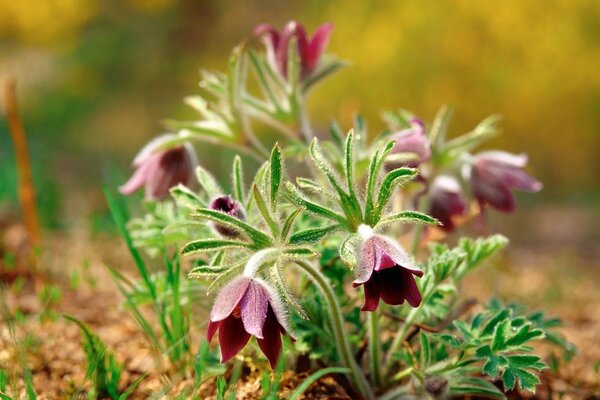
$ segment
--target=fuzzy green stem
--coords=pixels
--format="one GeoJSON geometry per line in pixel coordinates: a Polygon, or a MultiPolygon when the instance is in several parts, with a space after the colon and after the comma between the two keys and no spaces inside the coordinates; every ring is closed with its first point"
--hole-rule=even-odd
{"type": "Polygon", "coordinates": [[[369,350],[369,355],[370,369],[372,381],[376,386],[381,386],[382,382],[381,369],[381,348],[380,346],[378,321],[379,317],[377,310],[368,313],[369,350]]]}
{"type": "Polygon", "coordinates": [[[351,347],[344,330],[344,323],[341,308],[338,302],[333,289],[325,276],[316,268],[307,262],[301,261],[296,261],[296,263],[313,281],[317,285],[324,296],[330,311],[332,327],[336,344],[341,358],[345,366],[351,370],[351,379],[357,389],[363,397],[370,400],[374,399],[374,395],[368,382],[353,356],[351,347]]]}

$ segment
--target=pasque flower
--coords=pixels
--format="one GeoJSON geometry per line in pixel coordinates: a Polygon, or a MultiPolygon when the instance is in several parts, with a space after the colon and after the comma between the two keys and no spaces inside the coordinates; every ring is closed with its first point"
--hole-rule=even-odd
{"type": "Polygon", "coordinates": [[[295,21],[289,21],[280,34],[275,28],[268,24],[261,24],[256,27],[254,31],[255,36],[260,36],[265,45],[267,53],[267,58],[272,67],[278,71],[283,77],[287,77],[288,51],[289,42],[292,38],[296,39],[299,55],[301,67],[301,77],[304,78],[310,75],[312,71],[316,68],[323,53],[328,43],[330,34],[334,26],[330,23],[326,23],[318,27],[312,38],[309,38],[303,25],[295,21]]]}
{"type": "Polygon", "coordinates": [[[410,120],[410,127],[395,133],[390,136],[390,140],[395,140],[395,144],[392,150],[392,154],[397,154],[406,153],[411,154],[414,158],[398,164],[410,167],[416,167],[421,163],[427,161],[431,156],[431,145],[426,135],[424,123],[419,118],[414,118],[410,120]]]}
{"type": "MultiPolygon", "coordinates": [[[[229,215],[243,220],[245,216],[240,203],[234,200],[228,195],[224,195],[216,198],[211,201],[210,206],[211,209],[223,212],[229,215]]],[[[238,232],[231,228],[221,224],[215,223],[213,226],[217,232],[224,236],[230,237],[234,237],[238,236],[238,232]]]]}
{"type": "Polygon", "coordinates": [[[287,322],[286,314],[278,297],[273,289],[264,281],[244,275],[234,279],[221,290],[216,299],[210,315],[210,320],[207,333],[208,340],[211,340],[218,330],[221,350],[221,362],[226,362],[244,348],[251,336],[255,336],[261,349],[269,361],[270,365],[274,368],[281,352],[282,345],[281,336],[290,332],[287,322]]]}
{"type": "Polygon", "coordinates": [[[454,217],[464,215],[466,208],[466,202],[462,194],[460,185],[456,179],[450,176],[442,175],[435,178],[430,187],[430,206],[429,215],[439,220],[443,224],[439,227],[447,232],[452,232],[455,228],[454,217]]]}
{"type": "Polygon", "coordinates": [[[168,142],[173,139],[174,135],[169,134],[158,137],[148,143],[138,154],[132,163],[135,171],[131,178],[118,189],[122,193],[128,195],[145,186],[145,197],[152,199],[161,199],[169,195],[169,189],[180,183],[189,186],[193,183],[194,170],[197,165],[197,159],[193,147],[187,143],[164,149],[162,147],[168,142]]]}
{"type": "Polygon", "coordinates": [[[543,184],[523,171],[527,163],[527,156],[523,154],[517,155],[501,151],[488,151],[477,154],[471,164],[467,165],[465,171],[465,177],[470,181],[474,196],[483,208],[486,203],[500,211],[509,212],[513,211],[515,207],[515,199],[511,190],[516,189],[532,192],[536,192],[542,189],[543,184]]]}
{"type": "Polygon", "coordinates": [[[391,305],[403,304],[405,300],[413,307],[417,307],[421,304],[422,298],[416,283],[414,276],[423,277],[423,272],[415,266],[411,258],[399,244],[390,238],[373,233],[372,228],[366,225],[360,225],[359,232],[363,239],[360,249],[360,258],[356,278],[353,283],[354,288],[364,284],[365,302],[362,308],[363,311],[374,311],[378,306],[380,299],[391,305]]]}

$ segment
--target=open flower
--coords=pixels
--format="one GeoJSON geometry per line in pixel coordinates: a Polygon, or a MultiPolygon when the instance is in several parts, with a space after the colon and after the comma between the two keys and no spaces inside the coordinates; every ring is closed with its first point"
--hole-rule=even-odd
{"type": "Polygon", "coordinates": [[[306,31],[303,25],[295,21],[290,21],[286,25],[281,33],[269,24],[261,24],[256,27],[254,31],[255,36],[259,36],[265,45],[267,53],[267,58],[272,67],[280,73],[283,77],[287,77],[288,51],[289,42],[292,38],[296,39],[299,55],[301,67],[301,77],[304,78],[310,75],[317,66],[322,55],[328,43],[330,34],[334,26],[329,22],[318,27],[311,40],[307,35],[306,31]]]}
{"type": "Polygon", "coordinates": [[[421,304],[422,298],[416,283],[414,276],[423,277],[423,272],[415,266],[411,258],[399,244],[390,238],[372,233],[372,229],[365,225],[361,225],[358,230],[364,240],[360,249],[360,258],[357,270],[357,276],[353,283],[354,288],[364,284],[365,302],[362,308],[363,311],[374,311],[377,307],[381,298],[386,303],[392,305],[404,304],[405,299],[412,307],[417,307],[421,304]]]}
{"type": "Polygon", "coordinates": [[[474,196],[483,208],[486,203],[500,211],[507,212],[513,211],[515,207],[515,199],[511,190],[516,189],[532,192],[536,192],[542,189],[543,184],[523,171],[527,163],[527,156],[523,154],[517,155],[500,151],[487,151],[476,155],[472,164],[465,168],[465,178],[470,180],[474,196]]]}
{"type": "Polygon", "coordinates": [[[453,220],[454,216],[460,216],[464,215],[466,208],[466,203],[462,195],[460,186],[457,180],[451,176],[441,175],[436,178],[431,185],[430,190],[430,206],[429,215],[439,220],[443,224],[439,227],[447,232],[451,232],[455,230],[455,224],[453,220]]]}
{"type": "Polygon", "coordinates": [[[431,156],[431,146],[425,132],[424,122],[417,118],[410,119],[410,128],[405,129],[395,133],[390,136],[390,140],[395,140],[395,144],[392,150],[392,154],[402,154],[406,153],[413,158],[411,158],[405,162],[395,163],[403,166],[416,167],[421,163],[427,161],[431,156]]]}
{"type": "MultiPolygon", "coordinates": [[[[243,220],[245,216],[240,203],[234,200],[228,195],[224,195],[216,198],[211,202],[210,207],[211,209],[223,212],[229,215],[243,220]]],[[[234,237],[238,236],[238,232],[236,230],[221,224],[215,223],[213,226],[217,232],[224,236],[230,237],[234,237]]]]}
{"type": "Polygon", "coordinates": [[[141,150],[133,161],[134,173],[130,179],[118,189],[122,193],[128,196],[145,185],[145,197],[151,199],[161,199],[169,195],[169,189],[181,183],[187,186],[193,183],[194,170],[197,165],[197,159],[193,147],[188,143],[165,149],[161,149],[168,141],[172,140],[174,135],[168,134],[157,137],[150,142],[141,150]]]}
{"type": "Polygon", "coordinates": [[[221,350],[221,363],[226,362],[244,348],[251,336],[255,336],[261,349],[269,361],[272,368],[274,368],[280,355],[282,346],[281,335],[289,332],[286,315],[274,290],[265,282],[260,279],[242,276],[233,280],[222,289],[216,299],[210,315],[210,320],[207,333],[208,340],[211,340],[218,330],[221,350]]]}

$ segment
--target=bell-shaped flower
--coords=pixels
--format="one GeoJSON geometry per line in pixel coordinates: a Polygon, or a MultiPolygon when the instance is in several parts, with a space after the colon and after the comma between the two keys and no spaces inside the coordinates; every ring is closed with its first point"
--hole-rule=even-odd
{"type": "Polygon", "coordinates": [[[473,162],[465,168],[465,178],[470,181],[474,196],[482,207],[487,203],[500,211],[507,212],[513,211],[515,207],[515,199],[511,190],[516,189],[531,192],[536,192],[542,189],[543,184],[523,171],[527,163],[527,156],[523,154],[517,155],[500,151],[487,151],[475,155],[473,162]]]}
{"type": "Polygon", "coordinates": [[[255,36],[259,36],[262,40],[266,47],[267,59],[273,69],[277,70],[283,77],[287,77],[288,53],[289,42],[293,37],[296,40],[299,56],[301,71],[301,78],[306,78],[313,72],[318,65],[320,59],[328,43],[330,34],[334,26],[330,23],[326,23],[318,27],[312,38],[309,38],[303,25],[295,21],[289,21],[280,34],[273,26],[266,24],[261,24],[256,27],[254,31],[255,36]]]}
{"type": "Polygon", "coordinates": [[[393,162],[394,166],[400,166],[400,165],[414,168],[426,161],[431,157],[431,147],[430,142],[426,135],[424,123],[419,118],[414,118],[410,120],[410,127],[395,133],[390,136],[390,140],[395,140],[395,144],[392,150],[392,154],[400,155],[401,154],[405,154],[410,157],[405,162],[393,162]]]}
{"type": "MultiPolygon", "coordinates": [[[[210,207],[212,210],[216,210],[237,218],[243,220],[245,217],[241,204],[233,199],[229,195],[224,195],[216,198],[210,203],[210,207]]],[[[218,223],[214,223],[213,226],[216,231],[222,235],[228,237],[237,237],[238,233],[236,230],[218,223]]]]}
{"type": "Polygon", "coordinates": [[[197,160],[195,152],[191,144],[187,143],[168,148],[163,148],[175,135],[168,134],[157,137],[149,142],[138,154],[131,165],[136,169],[131,178],[119,188],[120,192],[126,195],[132,194],[143,186],[145,187],[145,197],[149,199],[162,199],[169,194],[169,189],[181,183],[189,187],[193,183],[194,171],[197,165],[197,160]]]}
{"type": "Polygon", "coordinates": [[[275,291],[264,281],[244,275],[234,279],[221,290],[216,299],[211,312],[207,333],[208,340],[211,340],[218,330],[221,350],[221,363],[226,362],[243,349],[248,342],[251,336],[255,336],[262,351],[270,362],[271,367],[275,367],[282,348],[281,336],[290,332],[285,311],[275,291]]]}
{"type": "Polygon", "coordinates": [[[378,306],[380,299],[390,305],[396,305],[403,304],[405,300],[413,307],[418,307],[422,299],[414,276],[423,277],[423,271],[416,267],[413,261],[406,251],[393,239],[373,233],[372,228],[362,224],[359,228],[359,233],[363,239],[360,249],[360,257],[356,272],[356,278],[353,283],[354,288],[364,284],[365,302],[362,308],[363,311],[374,311],[378,306]]]}
{"type": "Polygon", "coordinates": [[[466,208],[466,202],[462,194],[459,182],[453,177],[445,175],[441,175],[434,179],[429,190],[430,198],[430,206],[429,215],[439,220],[443,224],[439,227],[447,232],[451,232],[455,230],[454,217],[464,215],[466,208]]]}

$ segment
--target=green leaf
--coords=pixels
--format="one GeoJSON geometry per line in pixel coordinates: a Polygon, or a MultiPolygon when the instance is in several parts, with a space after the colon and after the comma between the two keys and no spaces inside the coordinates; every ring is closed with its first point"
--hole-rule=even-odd
{"type": "Polygon", "coordinates": [[[385,147],[377,149],[371,158],[369,166],[365,199],[365,216],[370,225],[375,224],[373,212],[376,206],[375,201],[375,187],[382,167],[386,157],[393,148],[396,141],[391,141],[386,144],[385,147]]]}
{"type": "Polygon", "coordinates": [[[215,265],[204,265],[193,268],[188,274],[188,279],[199,279],[208,277],[212,278],[221,274],[228,270],[230,267],[221,266],[215,265]]]}
{"type": "Polygon", "coordinates": [[[291,236],[289,242],[291,244],[313,243],[319,241],[328,235],[340,228],[339,225],[332,225],[324,227],[315,228],[304,230],[296,233],[291,236]]]}
{"type": "Polygon", "coordinates": [[[281,150],[278,144],[275,144],[272,150],[270,158],[270,166],[271,174],[270,185],[271,183],[270,194],[271,208],[274,212],[276,208],[278,190],[282,180],[282,157],[281,150]]]}
{"type": "Polygon", "coordinates": [[[294,260],[306,258],[312,258],[318,256],[318,253],[315,253],[312,249],[304,247],[292,247],[284,249],[281,253],[283,257],[287,259],[294,260]]]}
{"type": "Polygon", "coordinates": [[[511,309],[506,308],[497,312],[485,325],[481,334],[483,336],[492,335],[495,331],[498,324],[503,321],[507,319],[511,313],[511,309]]]}
{"type": "Polygon", "coordinates": [[[420,344],[420,368],[425,369],[429,365],[431,358],[431,345],[428,338],[427,334],[420,330],[419,336],[420,344]]]}
{"type": "Polygon", "coordinates": [[[338,60],[334,60],[330,62],[320,62],[316,70],[311,73],[307,78],[302,80],[302,83],[304,92],[308,91],[313,85],[336,72],[340,69],[347,65],[345,62],[338,60]]]}
{"type": "Polygon", "coordinates": [[[340,247],[339,252],[341,260],[352,269],[358,265],[358,258],[356,252],[356,248],[357,244],[361,239],[360,234],[351,234],[343,241],[340,247]]]}
{"type": "Polygon", "coordinates": [[[429,139],[433,146],[434,150],[440,147],[445,141],[447,134],[448,128],[454,112],[454,107],[443,105],[438,112],[435,117],[433,123],[429,132],[429,139]]]}
{"type": "Polygon", "coordinates": [[[224,193],[215,179],[212,174],[199,165],[196,169],[196,173],[197,179],[200,184],[204,190],[210,198],[218,197],[224,193]]]}
{"type": "Polygon", "coordinates": [[[198,209],[191,216],[195,218],[207,219],[213,221],[226,225],[246,234],[250,238],[257,248],[267,247],[272,241],[270,237],[261,231],[234,217],[219,211],[208,209],[198,209]]]}
{"type": "Polygon", "coordinates": [[[316,214],[328,219],[338,222],[342,226],[347,226],[346,220],[343,216],[339,214],[334,211],[327,208],[319,205],[305,198],[295,186],[287,181],[286,186],[291,201],[298,206],[305,208],[309,212],[316,214]]]}
{"type": "Polygon", "coordinates": [[[375,210],[375,214],[374,223],[378,222],[382,212],[387,205],[397,185],[398,187],[414,179],[417,174],[417,170],[412,168],[402,167],[390,171],[385,177],[380,185],[377,203],[375,210]]]}
{"type": "Polygon", "coordinates": [[[354,146],[354,131],[351,129],[348,133],[346,138],[344,155],[345,159],[344,170],[346,177],[347,186],[349,191],[349,197],[356,198],[355,190],[354,185],[355,185],[354,178],[354,162],[353,158],[354,146]]]}
{"type": "Polygon", "coordinates": [[[243,204],[245,203],[244,196],[244,183],[242,161],[240,155],[236,155],[233,162],[232,180],[232,184],[234,192],[234,195],[237,201],[243,204]]]}
{"type": "Polygon", "coordinates": [[[462,153],[471,151],[472,150],[484,142],[494,137],[500,133],[500,129],[498,128],[498,124],[501,119],[500,115],[492,115],[485,119],[470,132],[455,138],[445,143],[443,150],[452,158],[462,153]]]}
{"type": "Polygon", "coordinates": [[[380,226],[386,224],[399,222],[400,223],[432,224],[441,224],[438,220],[423,213],[418,212],[414,211],[403,211],[387,216],[380,220],[377,226],[380,226]]]}
{"type": "Polygon", "coordinates": [[[505,345],[509,321],[505,319],[498,324],[495,329],[492,344],[492,349],[495,351],[506,349],[506,345],[505,345]]]}
{"type": "Polygon", "coordinates": [[[234,248],[245,248],[247,249],[252,247],[247,243],[238,241],[219,239],[201,239],[190,242],[185,245],[181,251],[181,254],[186,255],[214,251],[229,249],[234,248]]]}
{"type": "Polygon", "coordinates": [[[288,236],[291,229],[293,225],[295,220],[301,212],[302,212],[303,208],[296,208],[286,219],[281,233],[281,237],[282,241],[287,241],[288,236]]]}
{"type": "Polygon", "coordinates": [[[273,88],[271,84],[267,78],[267,72],[264,66],[260,61],[256,53],[251,49],[250,49],[248,53],[252,67],[260,87],[263,94],[276,109],[278,111],[280,111],[279,101],[278,101],[273,88]]]}
{"type": "Polygon", "coordinates": [[[191,190],[182,184],[178,184],[178,185],[170,189],[170,192],[175,201],[177,205],[183,207],[193,210],[204,206],[203,202],[199,196],[191,190]]]}
{"type": "Polygon", "coordinates": [[[271,215],[269,210],[264,199],[257,186],[253,186],[253,193],[256,203],[263,218],[269,227],[271,231],[274,238],[279,237],[279,230],[277,224],[271,215]]]}
{"type": "Polygon", "coordinates": [[[449,383],[449,389],[448,393],[451,397],[466,396],[484,396],[489,398],[502,400],[506,399],[505,395],[494,385],[490,382],[481,378],[464,376],[462,377],[452,377],[449,383]]]}

